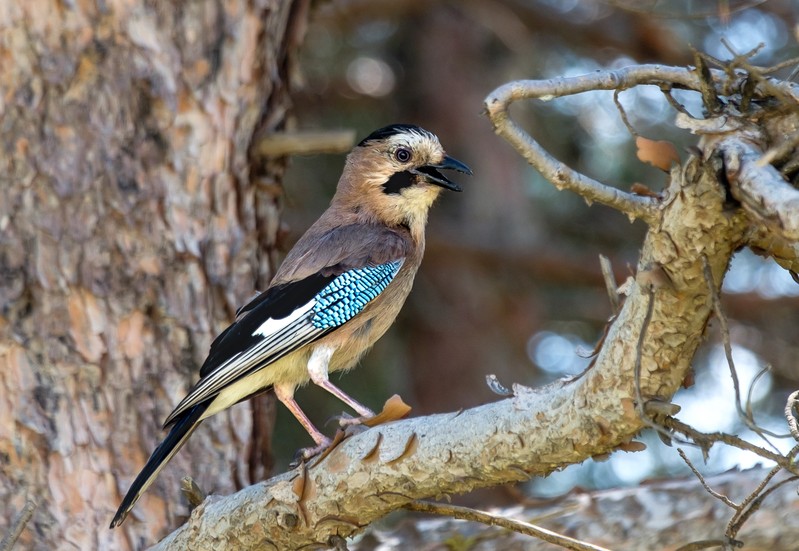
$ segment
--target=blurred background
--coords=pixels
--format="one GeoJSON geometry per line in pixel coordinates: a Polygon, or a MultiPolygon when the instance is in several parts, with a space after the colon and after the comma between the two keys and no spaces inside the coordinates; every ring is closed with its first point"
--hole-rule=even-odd
{"type": "MultiPolygon", "coordinates": [[[[303,81],[295,84],[295,127],[304,130],[356,129],[358,140],[376,128],[395,122],[416,123],[436,133],[449,153],[474,169],[474,177],[459,176],[463,194],[445,193],[431,213],[426,256],[413,291],[397,323],[355,371],[335,381],[375,410],[393,393],[399,393],[417,415],[457,410],[500,399],[486,387],[485,376],[494,373],[506,387],[514,383],[535,386],[580,373],[612,312],[599,268],[599,254],[610,257],[618,283],[633,273],[646,227],[600,205],[589,206],[574,194],[556,191],[498,136],[481,112],[484,96],[507,81],[579,74],[639,63],[692,64],[694,48],[722,60],[733,57],[722,38],[739,54],[760,47],[752,62],[765,67],[798,56],[799,1],[607,0],[391,1],[341,0],[315,3],[299,63],[303,81]]],[[[744,394],[750,389],[757,423],[778,433],[788,432],[781,414],[787,395],[799,386],[796,328],[799,287],[777,264],[741,250],[725,279],[723,304],[729,318],[735,359],[744,394]]],[[[638,182],[657,192],[665,186],[667,175],[637,160],[634,143],[613,102],[612,91],[516,107],[512,114],[551,152],[577,170],[625,190],[638,182]]],[[[588,461],[521,488],[535,498],[561,494],[576,486],[598,488],[638,483],[641,479],[689,473],[674,449],[665,446],[653,435],[642,436],[649,449],[635,454],[616,453],[607,462],[588,461]]],[[[675,401],[684,408],[678,417],[700,430],[736,432],[756,440],[737,417],[728,367],[714,319],[695,362],[695,385],[678,393],[675,401]]],[[[287,250],[326,206],[332,194],[345,157],[341,154],[293,157],[285,182],[283,249],[287,250]]],[[[644,137],[673,142],[683,157],[696,138],[673,127],[674,113],[658,89],[650,87],[626,91],[619,97],[633,127],[644,137]]],[[[309,444],[307,434],[279,407],[275,448],[281,470],[295,449],[309,444]]],[[[312,387],[297,391],[300,404],[318,423],[341,411],[340,404],[312,387]]],[[[704,468],[707,473],[751,465],[755,458],[735,451],[714,449],[704,468]]],[[[674,95],[696,115],[701,115],[701,101],[690,93],[674,95]]],[[[506,502],[514,492],[499,490],[478,499],[506,502]]],[[[769,438],[778,449],[788,450],[790,441],[769,438]]],[[[703,464],[698,450],[687,450],[697,465],[703,464]]],[[[775,73],[788,78],[795,65],[775,73]]]]}

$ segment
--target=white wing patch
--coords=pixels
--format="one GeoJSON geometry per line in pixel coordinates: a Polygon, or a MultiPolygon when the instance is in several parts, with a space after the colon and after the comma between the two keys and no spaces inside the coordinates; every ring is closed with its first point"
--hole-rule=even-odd
{"type": "Polygon", "coordinates": [[[252,335],[253,336],[259,335],[266,338],[284,329],[293,322],[309,312],[317,304],[314,298],[303,306],[296,309],[286,317],[279,319],[268,318],[260,325],[252,335]]]}

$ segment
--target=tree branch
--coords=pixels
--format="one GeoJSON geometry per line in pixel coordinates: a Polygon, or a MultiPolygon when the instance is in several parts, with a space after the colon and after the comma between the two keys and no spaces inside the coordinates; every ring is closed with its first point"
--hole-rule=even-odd
{"type": "Polygon", "coordinates": [[[32,517],[36,507],[36,503],[28,498],[21,510],[13,520],[7,533],[0,542],[0,551],[11,551],[22,533],[25,527],[32,517]]]}
{"type": "MultiPolygon", "coordinates": [[[[749,73],[713,70],[707,72],[714,81],[708,84],[699,73],[692,69],[651,65],[639,65],[611,71],[600,71],[576,77],[565,77],[542,80],[525,80],[508,83],[494,90],[485,100],[485,109],[497,133],[509,142],[526,160],[559,189],[567,189],[579,194],[589,202],[596,201],[616,209],[633,218],[641,218],[651,225],[657,221],[657,201],[653,198],[626,193],[591,178],[565,165],[552,156],[533,138],[510,118],[508,110],[511,104],[519,100],[530,99],[549,101],[555,98],[591,91],[606,90],[620,91],[642,85],[655,85],[667,92],[674,88],[683,88],[699,92],[707,89],[708,85],[713,86],[718,94],[727,95],[743,86],[749,73]]],[[[791,83],[758,78],[755,92],[799,102],[799,87],[791,83]]],[[[751,171],[758,167],[747,166],[745,175],[748,182],[755,176],[751,171]]],[[[756,159],[763,157],[760,151],[756,159]]]]}
{"type": "MultiPolygon", "coordinates": [[[[725,542],[725,525],[733,512],[726,503],[708,495],[706,487],[692,477],[672,477],[642,482],[632,487],[590,491],[578,488],[567,494],[551,500],[536,500],[521,510],[518,505],[491,511],[496,515],[524,519],[558,533],[612,549],[673,550],[685,551],[712,548],[719,550],[725,542]]],[[[357,549],[372,549],[378,542],[382,551],[404,551],[409,548],[435,549],[456,548],[451,542],[461,540],[486,542],[475,547],[483,549],[523,549],[527,551],[552,551],[553,545],[512,532],[482,529],[457,520],[441,518],[423,525],[406,520],[393,526],[382,526],[357,549]]],[[[745,536],[746,549],[783,549],[786,541],[797,541],[799,537],[799,517],[794,513],[796,497],[793,484],[789,482],[769,494],[762,506],[769,510],[749,517],[741,533],[745,536]]],[[[705,485],[741,504],[769,473],[769,469],[757,468],[743,471],[735,470],[705,478],[705,485]]],[[[781,481],[771,480],[772,488],[781,481]]]]}
{"type": "Polygon", "coordinates": [[[463,507],[418,501],[414,501],[406,504],[405,508],[412,511],[432,513],[458,519],[478,522],[489,525],[496,526],[522,534],[528,535],[573,551],[610,551],[605,548],[567,537],[557,533],[526,522],[519,521],[496,515],[463,507]]]}
{"type": "Polygon", "coordinates": [[[690,69],[648,65],[641,65],[610,71],[602,71],[575,77],[564,77],[545,80],[528,80],[511,82],[494,90],[485,100],[485,108],[497,134],[507,140],[526,160],[559,189],[568,189],[583,196],[589,202],[596,201],[619,210],[632,218],[641,218],[651,225],[657,221],[657,202],[655,198],[630,194],[609,186],[573,170],[553,157],[533,138],[510,118],[508,110],[513,102],[525,99],[536,99],[547,101],[556,98],[590,91],[607,90],[621,91],[640,85],[655,85],[668,90],[674,87],[683,87],[699,91],[702,87],[700,78],[690,69]]]}
{"type": "Polygon", "coordinates": [[[212,498],[196,509],[187,524],[153,549],[213,549],[234,538],[242,548],[257,548],[269,543],[280,549],[290,549],[313,543],[323,544],[333,535],[347,535],[413,500],[443,493],[461,493],[473,488],[529,479],[531,475],[551,473],[561,460],[576,461],[583,455],[575,449],[571,440],[580,430],[579,409],[568,397],[576,385],[558,383],[537,391],[517,386],[515,397],[460,412],[410,419],[379,426],[346,439],[321,460],[305,469],[296,470],[223,498],[212,498]]]}
{"type": "Polygon", "coordinates": [[[550,154],[533,138],[510,118],[508,110],[513,102],[524,99],[539,99],[543,101],[587,91],[625,88],[617,72],[609,72],[602,75],[595,74],[538,81],[516,81],[497,88],[486,99],[484,105],[489,118],[494,126],[495,132],[509,142],[527,161],[560,190],[567,189],[579,194],[589,202],[595,201],[616,209],[628,215],[631,219],[640,218],[651,224],[657,220],[656,212],[657,200],[652,197],[630,194],[591,178],[563,164],[550,154]]]}
{"type": "Polygon", "coordinates": [[[760,162],[764,153],[748,141],[739,137],[726,138],[720,148],[723,153],[726,175],[733,197],[741,203],[748,214],[781,237],[792,242],[799,241],[799,190],[790,185],[774,167],[769,164],[760,162]]]}

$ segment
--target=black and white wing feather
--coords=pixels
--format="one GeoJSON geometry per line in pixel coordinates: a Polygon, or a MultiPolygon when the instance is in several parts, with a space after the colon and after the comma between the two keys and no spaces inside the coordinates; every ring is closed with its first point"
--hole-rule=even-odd
{"type": "Polygon", "coordinates": [[[350,269],[335,276],[316,274],[300,281],[276,286],[256,298],[240,311],[239,319],[213,342],[209,356],[201,370],[201,379],[164,422],[167,428],[183,413],[198,404],[213,398],[228,386],[292,352],[318,339],[354,317],[385,289],[402,267],[403,258],[381,264],[350,269]]]}

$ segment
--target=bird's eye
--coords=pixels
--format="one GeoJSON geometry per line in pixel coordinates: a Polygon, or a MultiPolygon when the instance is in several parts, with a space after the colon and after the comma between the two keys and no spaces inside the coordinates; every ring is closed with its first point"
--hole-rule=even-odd
{"type": "Polygon", "coordinates": [[[411,153],[408,149],[404,148],[398,148],[394,154],[396,160],[402,163],[407,163],[411,158],[411,153]]]}

